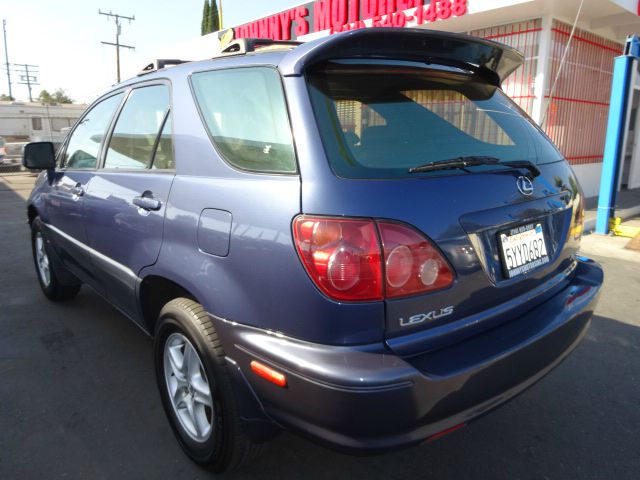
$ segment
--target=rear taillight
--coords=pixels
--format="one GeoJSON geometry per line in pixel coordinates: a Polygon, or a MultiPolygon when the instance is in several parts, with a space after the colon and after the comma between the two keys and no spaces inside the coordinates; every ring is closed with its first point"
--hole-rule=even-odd
{"type": "Polygon", "coordinates": [[[318,287],[331,298],[348,301],[369,300],[379,300],[383,298],[382,274],[379,243],[373,221],[349,219],[300,216],[293,220],[293,228],[296,245],[300,256],[308,273],[318,287]]]}
{"type": "Polygon", "coordinates": [[[396,223],[380,221],[377,222],[383,247],[385,261],[386,297],[392,298],[429,292],[442,289],[451,285],[453,281],[453,273],[448,264],[438,250],[423,236],[410,227],[396,223]]]}
{"type": "Polygon", "coordinates": [[[453,281],[453,273],[446,261],[430,241],[410,227],[395,222],[326,217],[299,216],[294,219],[293,228],[296,247],[307,272],[316,285],[330,298],[347,301],[367,301],[406,296],[438,290],[450,286],[453,281]]]}

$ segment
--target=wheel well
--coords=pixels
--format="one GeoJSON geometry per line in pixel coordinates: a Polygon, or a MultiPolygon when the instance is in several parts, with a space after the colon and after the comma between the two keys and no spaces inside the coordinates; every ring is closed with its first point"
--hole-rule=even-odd
{"type": "Polygon", "coordinates": [[[34,219],[38,216],[38,213],[36,209],[33,205],[29,205],[27,209],[28,221],[29,225],[31,225],[32,224],[34,219]]]}
{"type": "Polygon", "coordinates": [[[147,276],[142,281],[139,292],[140,303],[145,323],[150,334],[154,336],[155,330],[155,326],[161,309],[170,301],[176,298],[188,298],[197,302],[198,300],[190,292],[174,282],[163,277],[157,276],[147,276]]]}

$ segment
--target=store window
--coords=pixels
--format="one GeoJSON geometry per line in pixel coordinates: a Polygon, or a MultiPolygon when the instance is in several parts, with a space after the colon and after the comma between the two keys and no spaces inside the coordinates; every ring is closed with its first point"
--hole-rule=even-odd
{"type": "Polygon", "coordinates": [[[61,129],[66,128],[72,126],[72,122],[71,119],[65,118],[52,118],[51,120],[52,130],[56,131],[60,131],[61,129]]]}

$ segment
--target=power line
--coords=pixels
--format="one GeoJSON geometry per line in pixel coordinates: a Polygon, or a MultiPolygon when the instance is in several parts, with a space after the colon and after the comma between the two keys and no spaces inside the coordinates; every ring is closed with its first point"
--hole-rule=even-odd
{"type": "Polygon", "coordinates": [[[119,39],[121,32],[121,24],[120,20],[124,19],[129,21],[129,23],[134,20],[135,20],[135,16],[130,17],[117,14],[113,14],[111,11],[107,13],[99,10],[99,14],[115,19],[116,29],[116,41],[115,43],[103,41],[100,43],[116,47],[116,57],[117,79],[117,83],[120,83],[121,79],[120,70],[120,48],[126,48],[134,50],[136,47],[121,44],[119,39]]]}
{"type": "Polygon", "coordinates": [[[7,20],[3,19],[3,27],[4,41],[5,57],[6,69],[8,84],[9,98],[13,98],[12,94],[11,79],[9,61],[8,56],[8,52],[6,32],[6,21],[7,20]]]}
{"type": "Polygon", "coordinates": [[[19,64],[15,63],[11,65],[13,65],[16,67],[22,67],[14,72],[18,73],[20,80],[19,84],[27,85],[29,94],[29,101],[33,103],[32,92],[32,85],[39,85],[37,76],[36,76],[39,72],[34,70],[40,67],[36,65],[24,64],[19,64]]]}

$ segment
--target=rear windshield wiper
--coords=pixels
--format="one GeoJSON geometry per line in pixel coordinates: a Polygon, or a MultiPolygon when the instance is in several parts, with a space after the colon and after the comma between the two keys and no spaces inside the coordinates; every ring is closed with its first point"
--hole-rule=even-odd
{"type": "Polygon", "coordinates": [[[536,165],[530,161],[524,160],[518,160],[516,161],[507,161],[501,162],[501,165],[507,166],[516,169],[525,169],[529,171],[528,177],[532,179],[540,175],[540,171],[536,165]]]}
{"type": "Polygon", "coordinates": [[[534,178],[541,174],[539,170],[532,162],[526,160],[506,161],[502,161],[496,157],[486,156],[463,156],[455,158],[431,162],[426,164],[410,168],[408,173],[416,173],[445,170],[454,169],[461,169],[466,171],[467,167],[483,165],[498,165],[516,169],[525,169],[529,171],[529,177],[534,178]]]}
{"type": "Polygon", "coordinates": [[[487,156],[463,156],[455,158],[430,162],[419,166],[410,168],[408,173],[415,173],[454,169],[466,169],[466,167],[484,165],[492,165],[501,163],[499,158],[487,156]]]}

